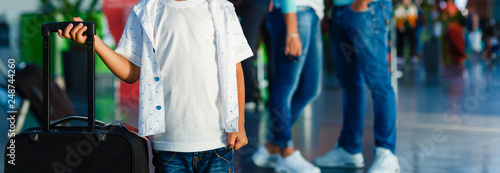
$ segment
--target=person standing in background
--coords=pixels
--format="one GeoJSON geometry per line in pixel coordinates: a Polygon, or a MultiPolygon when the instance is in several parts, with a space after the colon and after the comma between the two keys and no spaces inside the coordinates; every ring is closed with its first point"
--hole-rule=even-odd
{"type": "Polygon", "coordinates": [[[396,104],[395,95],[388,69],[388,30],[392,13],[392,0],[380,0],[376,1],[368,0],[335,0],[331,13],[330,33],[333,55],[340,82],[343,89],[343,126],[337,143],[331,151],[322,156],[315,159],[316,166],[325,167],[361,168],[365,166],[361,143],[363,132],[365,113],[365,83],[371,91],[373,101],[374,114],[375,159],[368,173],[396,173],[400,171],[399,161],[395,154],[396,140],[396,104]]]}
{"type": "Polygon", "coordinates": [[[320,169],[309,162],[301,155],[300,151],[296,150],[292,139],[291,128],[298,118],[305,106],[317,96],[318,96],[321,90],[323,48],[320,25],[324,14],[324,4],[323,0],[276,0],[274,3],[274,10],[269,14],[268,24],[271,34],[273,44],[274,62],[274,74],[273,87],[271,91],[269,107],[270,115],[270,132],[268,138],[268,142],[264,145],[259,147],[252,157],[253,162],[258,166],[265,167],[274,167],[276,172],[285,172],[294,173],[296,172],[319,173],[320,169]]]}
{"type": "Polygon", "coordinates": [[[443,59],[445,67],[455,68],[459,69],[463,69],[466,65],[464,63],[467,57],[465,51],[465,43],[463,31],[464,16],[461,13],[455,4],[453,0],[448,0],[447,5],[442,11],[442,20],[444,21],[445,29],[444,27],[443,48],[443,59]]]}
{"type": "Polygon", "coordinates": [[[397,53],[398,61],[401,65],[404,61],[405,40],[410,46],[410,59],[414,62],[418,61],[416,49],[417,39],[416,34],[417,20],[419,15],[418,12],[419,11],[417,5],[411,2],[411,0],[403,0],[395,9],[394,16],[395,14],[397,28],[396,33],[397,31],[397,53]]]}
{"type": "Polygon", "coordinates": [[[444,84],[444,92],[448,92],[450,103],[450,115],[454,115],[458,116],[460,109],[457,105],[460,103],[466,82],[464,81],[466,72],[465,63],[467,56],[465,52],[465,42],[463,30],[463,26],[464,18],[460,11],[455,4],[453,0],[448,0],[446,7],[442,11],[441,18],[444,24],[442,43],[443,45],[443,71],[442,80],[444,84]]]}
{"type": "Polygon", "coordinates": [[[426,18],[424,8],[427,8],[428,4],[427,2],[421,2],[424,0],[420,0],[415,3],[417,7],[418,13],[417,20],[416,18],[415,38],[416,43],[415,53],[417,57],[421,58],[423,53],[423,41],[422,37],[425,29],[425,20],[426,18]]]}
{"type": "Polygon", "coordinates": [[[231,0],[236,7],[236,12],[240,19],[240,23],[242,27],[244,35],[247,39],[250,46],[255,55],[241,62],[243,69],[244,76],[245,80],[245,94],[246,98],[245,103],[245,109],[255,109],[260,100],[261,100],[258,88],[258,81],[256,77],[255,65],[254,64],[255,59],[257,50],[259,45],[261,32],[261,28],[265,25],[266,21],[269,11],[271,0],[231,0]]]}
{"type": "Polygon", "coordinates": [[[482,75],[482,51],[483,53],[482,31],[480,27],[480,17],[474,5],[467,5],[468,14],[465,20],[467,30],[466,39],[466,52],[469,57],[470,66],[469,77],[474,88],[478,84],[483,84],[485,81],[482,75]]]}

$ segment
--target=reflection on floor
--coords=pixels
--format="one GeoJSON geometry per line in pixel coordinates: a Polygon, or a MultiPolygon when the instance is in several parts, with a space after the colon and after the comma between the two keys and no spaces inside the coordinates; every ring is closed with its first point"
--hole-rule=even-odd
{"type": "MultiPolygon", "coordinates": [[[[464,70],[463,74],[441,77],[437,85],[426,84],[423,80],[421,71],[410,72],[399,81],[398,96],[398,142],[396,151],[401,163],[402,172],[419,173],[500,173],[500,71],[498,66],[487,70],[481,70],[479,75],[473,74],[472,70],[464,70]],[[478,75],[483,79],[477,79],[478,75]]],[[[325,89],[322,94],[305,112],[293,128],[293,136],[296,146],[302,153],[306,159],[311,160],[329,151],[337,140],[342,124],[342,96],[340,87],[332,89],[325,89]]],[[[249,139],[249,145],[238,151],[235,157],[235,172],[262,173],[274,171],[272,169],[258,168],[251,161],[251,155],[265,140],[268,115],[266,111],[246,111],[246,127],[249,139]]],[[[373,123],[373,112],[371,100],[368,100],[363,143],[363,152],[366,164],[366,169],[322,169],[322,173],[361,173],[366,171],[373,161],[374,156],[373,152],[374,148],[372,131],[373,123]]]]}

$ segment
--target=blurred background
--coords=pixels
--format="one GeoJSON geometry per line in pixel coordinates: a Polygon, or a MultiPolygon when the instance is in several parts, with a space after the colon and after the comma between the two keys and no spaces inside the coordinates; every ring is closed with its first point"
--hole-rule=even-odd
{"type": "MultiPolygon", "coordinates": [[[[500,90],[500,66],[498,61],[500,53],[500,0],[454,0],[458,10],[456,17],[463,34],[446,36],[446,23],[449,18],[446,14],[447,0],[414,0],[404,4],[399,0],[393,0],[394,8],[388,48],[390,49],[388,71],[392,77],[398,100],[398,142],[396,152],[400,159],[402,172],[443,173],[500,173],[500,90]],[[450,65],[450,57],[463,52],[462,67],[450,65]],[[466,45],[461,48],[450,52],[446,47],[449,42],[466,45]],[[397,9],[416,9],[410,12],[397,9]]],[[[97,23],[97,33],[111,48],[118,43],[132,6],[139,0],[0,0],[0,92],[1,118],[5,120],[7,93],[6,65],[9,59],[14,59],[18,68],[16,86],[33,86],[41,82],[42,48],[41,23],[68,21],[79,15],[83,20],[97,23]]],[[[338,138],[342,124],[342,92],[337,79],[327,31],[324,36],[324,60],[323,91],[320,97],[307,107],[300,119],[293,128],[293,135],[297,147],[309,161],[331,149],[338,138]]],[[[236,153],[235,172],[272,172],[272,169],[258,168],[251,161],[250,156],[264,141],[267,133],[268,115],[267,104],[272,76],[272,57],[269,51],[270,39],[266,24],[258,26],[260,31],[252,43],[256,48],[256,56],[251,63],[253,67],[252,78],[247,78],[246,82],[254,86],[252,100],[246,100],[246,126],[250,144],[236,153]]],[[[52,121],[69,115],[86,115],[86,48],[54,35],[52,41],[52,71],[56,95],[54,101],[60,103],[53,115],[52,121]]],[[[139,83],[127,84],[116,78],[100,59],[96,57],[96,118],[107,123],[118,119],[137,126],[139,83]]],[[[36,88],[17,88],[16,107],[19,112],[15,129],[19,133],[28,128],[40,126],[41,108],[41,99],[36,88]]],[[[368,91],[367,113],[363,141],[363,151],[368,169],[373,159],[373,115],[372,102],[368,91]]],[[[7,122],[2,120],[0,143],[3,148],[8,138],[5,133],[9,128],[7,122]]],[[[323,169],[322,172],[364,172],[364,169],[323,169]]],[[[248,4],[241,0],[234,0],[238,14],[248,4]]],[[[244,18],[260,17],[256,12],[244,18]]]]}

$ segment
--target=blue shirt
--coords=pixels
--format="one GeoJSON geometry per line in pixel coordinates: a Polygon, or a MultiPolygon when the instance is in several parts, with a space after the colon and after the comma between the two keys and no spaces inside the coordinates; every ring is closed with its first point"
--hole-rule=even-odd
{"type": "Polygon", "coordinates": [[[334,0],[333,3],[334,6],[341,6],[348,5],[354,2],[354,0],[334,0]]]}
{"type": "Polygon", "coordinates": [[[276,6],[281,7],[283,13],[293,13],[297,12],[297,8],[296,1],[294,0],[276,0],[275,3],[275,4],[279,4],[276,6]]]}
{"type": "Polygon", "coordinates": [[[281,9],[282,13],[286,14],[287,13],[296,13],[297,11],[297,7],[300,6],[310,7],[314,9],[315,12],[319,19],[322,19],[324,15],[324,1],[322,0],[274,0],[274,4],[277,9],[281,9]]]}

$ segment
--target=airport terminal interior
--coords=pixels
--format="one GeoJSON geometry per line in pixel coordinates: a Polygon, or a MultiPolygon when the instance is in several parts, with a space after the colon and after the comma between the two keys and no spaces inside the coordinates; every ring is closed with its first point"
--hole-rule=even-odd
{"type": "MultiPolygon", "coordinates": [[[[446,10],[451,0],[392,0],[394,11],[388,34],[387,57],[387,67],[395,93],[397,114],[395,155],[399,158],[400,172],[405,173],[500,173],[500,0],[454,0],[464,21],[458,26],[462,35],[454,35],[451,39],[446,36],[446,10]],[[465,54],[459,67],[449,65],[446,58],[456,52],[446,52],[450,42],[455,43],[457,37],[464,46],[459,50],[465,54]],[[418,13],[400,15],[396,10],[403,1],[413,4],[418,13]],[[406,40],[399,43],[398,39],[406,40]]],[[[60,4],[42,0],[0,0],[0,65],[6,66],[14,58],[17,65],[30,64],[41,66],[41,39],[39,27],[42,23],[67,20],[70,15],[81,14],[100,25],[97,29],[104,42],[113,48],[117,45],[132,7],[140,0],[84,0],[79,12],[57,11],[47,11],[47,6],[60,4]]],[[[343,91],[331,49],[329,33],[324,32],[322,39],[324,46],[322,61],[321,94],[308,104],[292,128],[292,138],[296,148],[310,162],[334,148],[343,127],[343,91]]],[[[245,126],[249,144],[234,152],[234,173],[272,173],[275,169],[259,167],[251,160],[260,145],[266,144],[269,131],[270,119],[269,100],[272,84],[273,58],[268,24],[261,25],[253,62],[254,80],[245,80],[255,83],[254,91],[258,98],[245,104],[245,126]]],[[[96,118],[106,123],[119,120],[136,127],[138,122],[139,83],[127,84],[116,77],[101,60],[96,59],[96,118]]],[[[54,53],[52,70],[54,82],[62,89],[70,101],[66,103],[76,115],[87,115],[86,81],[79,72],[86,71],[84,51],[74,44],[56,37],[53,42],[54,50],[66,53],[54,53]]],[[[371,90],[365,85],[366,108],[362,142],[362,152],[366,164],[364,168],[321,168],[322,173],[366,173],[375,159],[374,110],[371,90]]],[[[33,104],[18,94],[16,108],[20,113],[17,119],[16,134],[30,128],[41,126],[39,115],[34,111],[33,104]]],[[[6,102],[8,91],[4,86],[8,80],[0,79],[0,101],[6,102]]],[[[7,136],[1,134],[0,141],[2,147],[8,140],[7,136]]],[[[0,125],[0,132],[7,134],[9,126],[0,125]]],[[[0,157],[0,170],[3,170],[4,157],[0,157]]],[[[2,114],[6,104],[0,102],[2,114]]],[[[155,170],[151,163],[150,170],[155,170]]]]}

